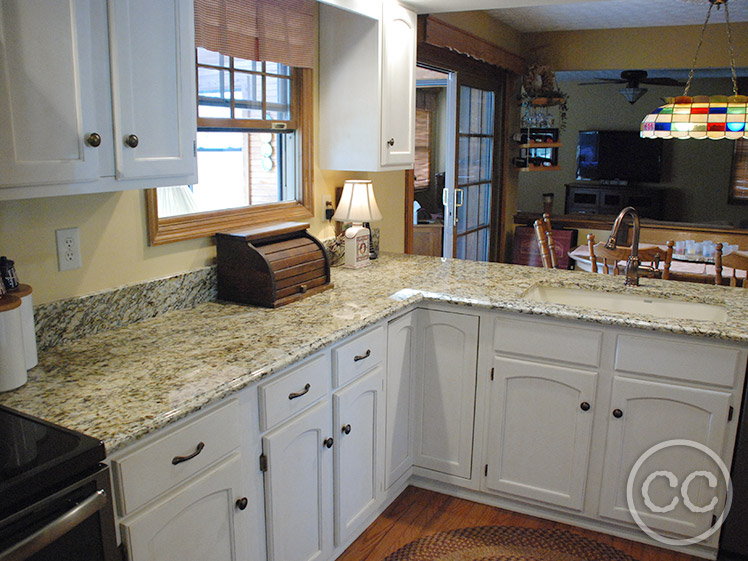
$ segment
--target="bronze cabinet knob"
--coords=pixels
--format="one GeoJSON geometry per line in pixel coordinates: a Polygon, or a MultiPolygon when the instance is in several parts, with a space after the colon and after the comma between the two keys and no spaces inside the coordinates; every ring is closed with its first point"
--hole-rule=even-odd
{"type": "Polygon", "coordinates": [[[95,132],[90,134],[86,137],[86,141],[89,146],[94,147],[99,147],[102,141],[101,136],[97,133],[95,132]]]}
{"type": "Polygon", "coordinates": [[[125,140],[125,144],[130,147],[132,148],[136,148],[137,147],[139,143],[139,138],[134,134],[130,134],[125,140]]]}
{"type": "Polygon", "coordinates": [[[241,511],[245,510],[248,505],[248,499],[247,497],[244,497],[237,499],[235,504],[237,509],[241,510],[241,511]]]}

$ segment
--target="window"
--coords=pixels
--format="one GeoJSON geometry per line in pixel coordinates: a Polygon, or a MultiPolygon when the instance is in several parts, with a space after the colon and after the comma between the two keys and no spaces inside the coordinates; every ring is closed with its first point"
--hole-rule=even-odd
{"type": "Polygon", "coordinates": [[[748,140],[742,139],[737,139],[735,143],[732,165],[732,171],[728,203],[732,204],[748,204],[748,140]]]}
{"type": "Polygon", "coordinates": [[[246,36],[255,28],[265,29],[277,9],[276,3],[257,0],[204,0],[196,5],[197,138],[197,159],[199,184],[151,189],[146,193],[150,244],[154,245],[186,239],[209,236],[217,231],[280,220],[306,219],[312,215],[312,78],[308,51],[316,52],[307,39],[303,60],[299,56],[299,34],[287,31],[312,25],[316,12],[309,9],[316,3],[305,0],[295,0],[299,11],[284,8],[280,25],[272,29],[271,37],[246,36]],[[259,24],[241,26],[244,35],[239,37],[214,23],[226,22],[226,14],[237,15],[237,5],[241,10],[240,18],[259,24]],[[259,59],[259,51],[270,52],[284,63],[244,58],[248,55],[259,59]],[[223,17],[200,16],[207,5],[223,17]],[[305,68],[293,67],[295,59],[305,68]],[[271,44],[272,49],[263,49],[263,44],[271,44]]]}

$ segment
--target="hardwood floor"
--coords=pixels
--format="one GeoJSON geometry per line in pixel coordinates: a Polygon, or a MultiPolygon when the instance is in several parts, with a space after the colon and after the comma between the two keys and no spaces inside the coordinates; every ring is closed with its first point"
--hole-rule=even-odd
{"type": "Polygon", "coordinates": [[[414,540],[437,532],[461,528],[488,525],[521,526],[531,528],[564,528],[583,536],[614,547],[641,561],[704,561],[699,558],[603,534],[513,512],[410,486],[366,530],[336,561],[381,561],[394,551],[414,540]]]}

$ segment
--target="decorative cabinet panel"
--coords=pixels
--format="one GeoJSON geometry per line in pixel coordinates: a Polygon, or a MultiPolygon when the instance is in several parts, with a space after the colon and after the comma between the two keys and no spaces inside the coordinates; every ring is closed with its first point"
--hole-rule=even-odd
{"type": "Polygon", "coordinates": [[[265,474],[265,491],[268,561],[320,561],[329,559],[332,551],[332,526],[333,504],[332,489],[333,443],[338,434],[333,435],[329,400],[325,400],[263,437],[263,450],[268,462],[268,468],[265,474]]]}
{"type": "Polygon", "coordinates": [[[394,2],[385,2],[377,18],[371,18],[329,5],[320,5],[320,168],[325,169],[360,171],[377,171],[413,168],[415,156],[415,114],[416,14],[394,2]]]}
{"type": "MultiPolygon", "coordinates": [[[[722,456],[730,404],[731,393],[643,380],[636,380],[615,376],[608,413],[608,424],[600,501],[600,516],[632,523],[626,496],[627,481],[635,462],[651,447],[670,440],[683,439],[699,442],[722,456]]],[[[710,527],[712,513],[694,513],[685,507],[682,499],[672,512],[654,514],[645,506],[640,492],[634,492],[634,498],[637,512],[649,527],[683,536],[695,536],[710,527]]],[[[679,446],[661,452],[640,467],[633,485],[636,491],[640,491],[646,477],[657,470],[666,469],[674,473],[681,483],[694,471],[712,469],[711,461],[701,451],[679,446]]],[[[690,487],[689,494],[697,505],[709,504],[713,494],[703,477],[698,477],[690,487]]],[[[673,498],[673,491],[665,486],[652,485],[649,490],[654,505],[668,505],[673,498]]]]}
{"type": "Polygon", "coordinates": [[[0,79],[0,200],[110,191],[188,183],[196,181],[195,135],[196,131],[193,6],[189,0],[133,1],[73,0],[52,3],[40,0],[9,0],[0,6],[0,58],[5,71],[0,79]]]}
{"type": "Polygon", "coordinates": [[[206,471],[172,496],[146,509],[121,525],[122,535],[131,561],[233,561],[249,558],[247,543],[248,524],[238,524],[234,521],[243,518],[242,506],[244,498],[241,494],[242,481],[239,454],[234,454],[215,467],[206,471]]]}
{"type": "Polygon", "coordinates": [[[0,75],[0,187],[31,185],[47,185],[64,182],[93,182],[99,178],[99,149],[90,144],[92,134],[108,135],[106,130],[100,130],[96,115],[92,75],[91,0],[72,0],[53,2],[45,0],[4,0],[0,6],[0,60],[3,71],[0,75]]]}
{"type": "Polygon", "coordinates": [[[383,447],[384,414],[383,401],[384,370],[379,365],[367,374],[333,394],[333,425],[335,429],[334,492],[335,500],[335,544],[340,545],[353,537],[367,519],[376,509],[381,488],[384,462],[383,447]]]}
{"type": "Polygon", "coordinates": [[[416,351],[417,363],[415,385],[414,446],[414,465],[467,479],[470,475],[472,462],[474,410],[479,317],[462,314],[431,310],[418,310],[416,351]]]}
{"type": "Polygon", "coordinates": [[[387,340],[386,400],[385,461],[385,487],[388,489],[409,471],[413,464],[413,455],[411,434],[412,424],[414,368],[415,367],[414,350],[417,312],[413,311],[388,323],[387,340]]]}
{"type": "Polygon", "coordinates": [[[597,373],[496,356],[493,365],[493,380],[490,385],[487,460],[487,487],[494,490],[582,511],[592,430],[597,373]]]}

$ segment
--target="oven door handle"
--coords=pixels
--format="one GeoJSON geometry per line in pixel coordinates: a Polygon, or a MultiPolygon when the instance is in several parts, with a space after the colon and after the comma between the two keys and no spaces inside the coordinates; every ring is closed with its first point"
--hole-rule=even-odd
{"type": "Polygon", "coordinates": [[[0,553],[0,561],[25,561],[40,550],[54,542],[62,536],[73,529],[106,505],[108,499],[105,491],[100,489],[53,521],[5,551],[0,553]]]}

